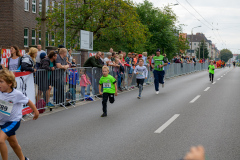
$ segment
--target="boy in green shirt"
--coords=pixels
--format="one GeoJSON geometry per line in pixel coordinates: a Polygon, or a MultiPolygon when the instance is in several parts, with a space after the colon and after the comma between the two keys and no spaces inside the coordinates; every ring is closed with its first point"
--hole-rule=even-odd
{"type": "Polygon", "coordinates": [[[109,68],[107,66],[103,66],[102,69],[103,76],[101,78],[99,82],[99,91],[100,95],[103,95],[102,106],[103,104],[103,115],[102,113],[101,117],[106,117],[107,115],[107,102],[109,97],[109,103],[114,103],[115,99],[114,100],[114,95],[117,96],[117,87],[116,80],[113,76],[109,75],[109,68]],[[103,87],[103,94],[101,91],[102,85],[103,87]]]}
{"type": "Polygon", "coordinates": [[[210,65],[208,66],[209,74],[210,82],[211,80],[213,84],[214,74],[215,66],[213,65],[213,61],[210,61],[210,65]]]}

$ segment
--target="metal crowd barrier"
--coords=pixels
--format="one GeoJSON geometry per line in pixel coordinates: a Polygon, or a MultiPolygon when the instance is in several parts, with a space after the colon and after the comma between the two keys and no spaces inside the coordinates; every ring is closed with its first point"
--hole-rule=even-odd
{"type": "MultiPolygon", "coordinates": [[[[94,101],[95,98],[99,98],[99,81],[102,75],[101,68],[81,67],[77,67],[75,68],[70,68],[65,71],[61,69],[57,69],[53,71],[49,71],[41,69],[37,70],[34,74],[35,91],[36,101],[36,106],[41,114],[44,112],[46,108],[50,108],[50,111],[54,107],[61,106],[67,108],[66,106],[70,105],[74,106],[76,102],[88,101],[94,101]]],[[[132,67],[124,66],[124,73],[120,72],[119,67],[109,67],[109,74],[113,76],[117,81],[117,85],[119,90],[130,90],[136,87],[136,76],[134,73],[134,68],[132,67]]],[[[197,71],[206,70],[208,67],[208,63],[202,63],[190,64],[182,63],[184,64],[176,63],[172,63],[174,64],[169,64],[164,68],[165,72],[165,78],[170,78],[181,75],[192,73],[197,71]]],[[[153,69],[148,66],[146,66],[148,70],[148,75],[145,81],[145,85],[149,85],[154,83],[153,69]]]]}

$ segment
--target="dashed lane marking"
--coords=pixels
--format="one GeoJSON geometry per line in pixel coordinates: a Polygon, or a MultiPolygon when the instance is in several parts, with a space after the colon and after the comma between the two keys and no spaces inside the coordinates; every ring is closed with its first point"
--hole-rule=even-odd
{"type": "Polygon", "coordinates": [[[211,87],[207,87],[204,91],[208,91],[210,88],[211,87]]]}
{"type": "Polygon", "coordinates": [[[220,80],[220,78],[216,79],[219,80],[220,80]]]}
{"type": "Polygon", "coordinates": [[[188,102],[190,103],[194,103],[198,98],[200,98],[201,95],[196,96],[192,101],[188,102]]]}
{"type": "Polygon", "coordinates": [[[180,114],[176,114],[172,117],[159,128],[153,133],[160,133],[164,130],[175,120],[180,116],[180,114]]]}

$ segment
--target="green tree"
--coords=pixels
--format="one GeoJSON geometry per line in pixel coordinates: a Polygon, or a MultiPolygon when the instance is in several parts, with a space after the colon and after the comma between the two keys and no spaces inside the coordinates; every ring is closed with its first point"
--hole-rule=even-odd
{"type": "Polygon", "coordinates": [[[179,37],[178,43],[177,47],[178,45],[178,52],[185,53],[185,49],[186,50],[190,48],[189,45],[189,41],[181,35],[179,37]]]}
{"type": "Polygon", "coordinates": [[[200,44],[200,45],[196,50],[196,56],[198,59],[203,58],[203,49],[204,51],[204,57],[205,59],[209,58],[209,51],[208,51],[206,43],[203,42],[203,39],[200,44]],[[199,55],[199,49],[200,47],[200,58],[199,55]]]}
{"type": "MultiPolygon", "coordinates": [[[[94,50],[98,50],[107,51],[111,46],[115,50],[119,50],[123,48],[127,50],[134,50],[138,48],[143,48],[147,38],[148,34],[148,28],[141,24],[141,23],[134,7],[130,0],[66,0],[66,17],[67,39],[67,47],[72,47],[79,50],[79,34],[80,30],[85,30],[90,31],[94,33],[94,50]]],[[[55,7],[49,9],[47,21],[47,25],[48,31],[55,35],[55,41],[56,45],[63,43],[64,13],[63,11],[64,7],[62,2],[60,6],[54,5],[55,7]]]]}
{"type": "Polygon", "coordinates": [[[220,56],[219,56],[221,60],[222,60],[226,62],[231,58],[233,57],[233,56],[232,52],[228,49],[222,49],[220,52],[220,56]]]}
{"type": "Polygon", "coordinates": [[[146,0],[143,3],[137,4],[137,12],[140,18],[140,20],[142,24],[147,26],[150,33],[151,33],[151,37],[149,37],[146,45],[146,49],[149,54],[151,54],[155,53],[157,48],[161,48],[162,52],[167,54],[169,58],[172,58],[179,50],[179,31],[181,31],[181,28],[176,26],[175,23],[177,22],[177,18],[169,6],[166,6],[161,10],[158,8],[153,7],[153,3],[150,2],[146,0]]]}

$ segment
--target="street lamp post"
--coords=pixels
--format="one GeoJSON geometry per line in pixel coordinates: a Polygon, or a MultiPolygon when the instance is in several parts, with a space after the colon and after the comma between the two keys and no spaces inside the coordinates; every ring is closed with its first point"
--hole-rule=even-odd
{"type": "MultiPolygon", "coordinates": [[[[193,28],[192,29],[191,35],[192,33],[191,38],[191,58],[193,56],[192,53],[192,46],[193,34],[193,29],[196,28],[200,27],[202,26],[198,26],[193,28]]],[[[200,57],[199,56],[199,58],[200,58],[200,57]]]]}

